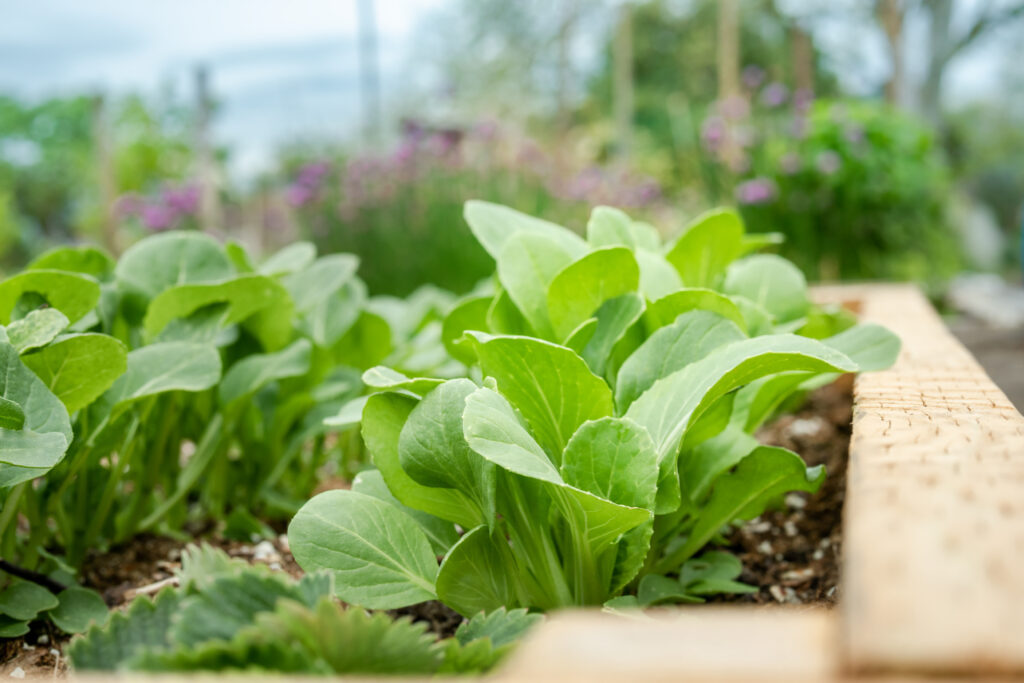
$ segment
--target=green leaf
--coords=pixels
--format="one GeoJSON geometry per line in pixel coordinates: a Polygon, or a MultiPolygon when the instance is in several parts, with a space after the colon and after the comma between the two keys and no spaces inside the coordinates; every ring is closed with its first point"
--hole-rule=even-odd
{"type": "Polygon", "coordinates": [[[547,455],[520,422],[509,402],[501,395],[487,388],[480,388],[466,398],[463,425],[467,443],[475,452],[504,469],[520,475],[557,484],[563,484],[562,477],[547,455]]]}
{"type": "Polygon", "coordinates": [[[219,398],[221,405],[228,405],[253,394],[270,382],[282,379],[304,375],[309,371],[311,359],[312,346],[308,340],[300,339],[284,349],[275,353],[250,355],[239,361],[226,372],[218,388],[219,398]]]}
{"type": "Polygon", "coordinates": [[[151,300],[166,289],[180,285],[221,281],[234,275],[233,266],[220,245],[213,238],[197,232],[172,231],[143,239],[126,250],[117,263],[115,275],[121,289],[151,300]]]}
{"type": "Polygon", "coordinates": [[[755,438],[735,425],[731,425],[720,433],[687,451],[680,458],[679,473],[684,499],[691,505],[696,505],[703,501],[713,481],[723,472],[734,466],[760,444],[755,438]]]}
{"type": "Polygon", "coordinates": [[[470,448],[464,435],[463,418],[467,398],[478,389],[469,379],[458,379],[445,382],[432,391],[413,409],[401,431],[398,445],[399,457],[402,467],[409,476],[424,486],[453,489],[462,492],[473,504],[478,522],[493,525],[495,505],[495,473],[493,465],[470,448]]]}
{"type": "Polygon", "coordinates": [[[469,330],[488,331],[487,314],[491,307],[493,295],[467,297],[456,304],[444,319],[442,331],[442,341],[448,353],[454,358],[467,365],[472,365],[476,359],[471,349],[464,348],[459,341],[465,331],[469,330]]]}
{"type": "Polygon", "coordinates": [[[492,533],[486,525],[481,525],[465,534],[452,548],[441,565],[437,578],[437,595],[442,602],[466,617],[477,613],[516,604],[515,581],[510,572],[514,571],[515,564],[506,538],[499,532],[492,533]]]}
{"type": "Polygon", "coordinates": [[[127,350],[123,343],[113,337],[96,333],[64,335],[42,349],[23,355],[22,360],[65,405],[69,413],[74,413],[88,406],[108,390],[127,369],[127,350]]]}
{"type": "Polygon", "coordinates": [[[552,240],[574,260],[587,251],[586,244],[579,236],[563,227],[525,214],[504,206],[477,200],[466,201],[464,212],[464,217],[474,235],[487,252],[497,261],[508,241],[515,236],[522,234],[541,235],[552,240]]]}
{"type": "Polygon", "coordinates": [[[658,300],[683,288],[682,280],[674,267],[659,253],[642,248],[638,248],[634,253],[639,269],[639,289],[648,300],[658,300]]]}
{"type": "Polygon", "coordinates": [[[257,269],[259,273],[270,276],[285,275],[297,272],[309,267],[316,259],[317,251],[315,245],[309,242],[301,241],[291,243],[265,260],[257,269]]]}
{"type": "Polygon", "coordinates": [[[677,270],[685,286],[715,288],[729,264],[742,254],[744,230],[740,215],[734,209],[714,209],[699,216],[687,225],[680,236],[667,251],[666,258],[677,270]]]}
{"type": "Polygon", "coordinates": [[[73,634],[85,632],[91,625],[95,624],[101,627],[105,625],[109,616],[109,612],[107,606],[100,595],[96,591],[75,586],[67,588],[58,594],[59,605],[47,614],[56,626],[66,633],[73,634]]]}
{"type": "Polygon", "coordinates": [[[605,383],[591,372],[583,359],[567,348],[532,338],[508,336],[493,336],[469,331],[469,336],[476,340],[477,352],[484,375],[495,378],[499,390],[525,418],[537,440],[550,456],[558,458],[572,435],[584,421],[612,415],[612,392],[605,383]]]}
{"type": "Polygon", "coordinates": [[[825,470],[821,467],[808,468],[798,455],[783,448],[759,447],[742,460],[732,472],[722,475],[714,482],[709,500],[698,512],[696,522],[684,545],[670,557],[673,564],[685,561],[706,545],[723,526],[735,520],[748,520],[760,515],[768,504],[790,491],[816,492],[825,478],[825,470]]]}
{"type": "Polygon", "coordinates": [[[616,383],[615,398],[617,407],[623,411],[656,381],[706,356],[717,349],[745,338],[744,334],[733,322],[714,313],[701,310],[693,310],[679,316],[674,323],[656,330],[620,367],[616,383]]]}
{"type": "MultiPolygon", "coordinates": [[[[498,259],[497,268],[498,276],[504,290],[539,337],[554,338],[556,333],[549,316],[547,292],[549,286],[562,269],[572,263],[572,256],[553,240],[545,236],[529,233],[521,233],[511,237],[506,241],[498,259]]],[[[564,339],[564,334],[557,339],[564,339]]]]}
{"type": "Polygon", "coordinates": [[[293,301],[297,312],[301,315],[307,314],[322,306],[345,285],[353,279],[359,266],[359,258],[348,254],[332,254],[318,259],[311,265],[285,277],[282,281],[293,301]]]}
{"type": "Polygon", "coordinates": [[[423,396],[445,382],[441,379],[425,377],[411,378],[399,372],[385,366],[376,366],[363,373],[362,380],[365,385],[379,391],[408,391],[419,396],[423,396]]]}
{"type": "Polygon", "coordinates": [[[732,322],[744,332],[748,329],[744,316],[737,304],[726,296],[708,289],[684,289],[661,298],[648,305],[644,318],[649,333],[675,322],[681,314],[695,310],[703,310],[715,313],[732,322]]]}
{"type": "Polygon", "coordinates": [[[637,291],[639,281],[639,269],[631,251],[623,247],[608,247],[591,252],[561,269],[554,277],[548,287],[546,297],[548,314],[557,340],[564,340],[581,323],[592,316],[607,300],[637,291]]]}
{"type": "Polygon", "coordinates": [[[543,615],[529,612],[526,608],[514,609],[501,608],[485,613],[479,613],[458,626],[454,637],[461,645],[467,645],[473,641],[486,638],[497,648],[517,642],[531,630],[544,620],[543,615]]]}
{"type": "Polygon", "coordinates": [[[745,234],[742,241],[742,254],[754,252],[766,247],[782,244],[785,240],[784,234],[779,232],[770,232],[768,233],[755,233],[745,234]]]}
{"type": "Polygon", "coordinates": [[[678,581],[662,575],[648,574],[643,577],[638,585],[637,598],[639,605],[648,606],[670,603],[698,603],[704,601],[700,598],[689,594],[678,581]]]}
{"type": "Polygon", "coordinates": [[[562,458],[561,475],[568,484],[618,504],[640,508],[653,509],[658,477],[658,464],[653,442],[645,430],[628,419],[607,417],[584,423],[570,439],[562,458]]]}
{"type": "Polygon", "coordinates": [[[6,329],[7,335],[11,344],[21,353],[44,346],[54,339],[57,335],[69,325],[68,318],[56,308],[47,308],[30,312],[24,318],[12,322],[6,329]]]}
{"type": "Polygon", "coordinates": [[[360,493],[373,497],[393,505],[416,521],[427,536],[436,555],[444,555],[458,541],[459,536],[453,524],[425,512],[408,507],[395,498],[388,488],[379,470],[370,470],[361,471],[352,482],[351,490],[360,493]]]}
{"type": "Polygon", "coordinates": [[[761,254],[748,257],[736,262],[729,267],[722,290],[727,294],[742,296],[752,301],[766,310],[780,322],[795,320],[805,315],[809,307],[806,279],[801,271],[788,261],[776,255],[768,254],[761,254]]]}
{"type": "Polygon", "coordinates": [[[186,317],[201,308],[216,303],[228,304],[227,324],[240,322],[262,309],[275,306],[286,296],[286,291],[276,280],[264,276],[247,274],[221,282],[178,285],[164,290],[150,302],[143,324],[146,335],[153,338],[173,320],[186,317]]]}
{"type": "Polygon", "coordinates": [[[33,620],[39,613],[56,608],[59,603],[58,598],[48,590],[34,583],[28,581],[16,580],[0,593],[0,614],[6,615],[17,620],[33,620]]]}
{"type": "Polygon", "coordinates": [[[10,323],[16,306],[25,294],[35,294],[41,297],[41,303],[58,310],[65,315],[70,323],[76,322],[96,307],[100,297],[100,287],[96,280],[89,276],[55,270],[38,269],[25,271],[0,282],[0,323],[6,325],[10,323]]]}
{"type": "Polygon", "coordinates": [[[98,248],[90,246],[64,246],[50,249],[35,259],[26,266],[26,270],[35,270],[40,269],[57,270],[89,275],[100,281],[107,281],[113,273],[115,261],[108,253],[98,248]]]}
{"type": "Polygon", "coordinates": [[[858,365],[861,372],[882,370],[891,367],[897,359],[901,346],[900,338],[888,329],[875,324],[859,324],[822,341],[827,345],[838,350],[848,356],[858,365]]]}
{"type": "Polygon", "coordinates": [[[623,246],[631,249],[637,247],[631,226],[632,221],[626,213],[616,208],[604,206],[597,206],[592,211],[587,226],[587,242],[594,248],[617,246],[623,246]]]}
{"type": "Polygon", "coordinates": [[[0,397],[0,428],[8,430],[21,430],[24,424],[25,416],[21,406],[14,402],[8,399],[0,397]]]}
{"type": "Polygon", "coordinates": [[[0,638],[14,638],[19,637],[28,633],[30,629],[28,620],[17,620],[0,613],[0,638]]]}
{"type": "Polygon", "coordinates": [[[512,300],[507,291],[500,287],[487,311],[486,324],[486,329],[495,334],[526,335],[534,334],[530,324],[512,300]]]}
{"type": "Polygon", "coordinates": [[[393,351],[392,329],[386,319],[374,313],[364,310],[359,312],[358,316],[353,324],[338,341],[333,344],[331,351],[337,362],[353,367],[363,369],[372,367],[385,360],[393,351]]]}
{"type": "Polygon", "coordinates": [[[142,651],[163,649],[170,645],[170,629],[172,617],[177,613],[181,595],[176,591],[166,588],[152,600],[147,597],[140,597],[133,600],[126,611],[111,613],[108,624],[104,627],[93,625],[83,636],[72,640],[66,650],[74,671],[99,671],[110,672],[121,668],[142,651]]]}
{"type": "Polygon", "coordinates": [[[398,447],[401,430],[418,401],[408,396],[391,393],[378,393],[370,396],[363,411],[361,426],[362,436],[375,466],[379,469],[391,493],[404,504],[410,507],[456,523],[465,528],[471,528],[480,522],[472,511],[472,502],[463,494],[456,490],[424,486],[413,479],[402,469],[399,458],[398,447]]]}
{"type": "Polygon", "coordinates": [[[737,594],[758,592],[756,587],[736,581],[742,572],[742,564],[739,559],[730,553],[721,551],[709,551],[696,558],[688,560],[681,568],[679,576],[679,584],[684,587],[688,594],[702,596],[724,593],[737,594]]]}
{"type": "Polygon", "coordinates": [[[572,350],[576,353],[581,356],[586,346],[592,339],[597,332],[598,322],[598,318],[594,317],[586,320],[578,325],[568,336],[562,345],[572,350]]]}
{"type": "MultiPolygon", "coordinates": [[[[297,327],[318,345],[324,347],[331,347],[340,342],[343,338],[357,323],[363,315],[363,309],[367,296],[365,284],[357,278],[351,278],[329,296],[321,298],[311,309],[300,314],[297,327]]],[[[376,315],[366,314],[372,319],[379,319],[376,315]]]]}
{"type": "Polygon", "coordinates": [[[210,388],[219,381],[221,373],[221,361],[217,350],[209,345],[184,342],[163,342],[149,345],[127,353],[127,368],[101,399],[113,409],[144,397],[175,390],[195,392],[210,388]]]}
{"type": "Polygon", "coordinates": [[[434,585],[438,569],[437,562],[426,535],[414,520],[390,504],[369,496],[349,491],[334,490],[319,494],[305,504],[291,521],[288,531],[289,544],[296,561],[306,571],[325,569],[334,573],[336,595],[344,601],[372,609],[392,609],[436,598],[434,585]]]}

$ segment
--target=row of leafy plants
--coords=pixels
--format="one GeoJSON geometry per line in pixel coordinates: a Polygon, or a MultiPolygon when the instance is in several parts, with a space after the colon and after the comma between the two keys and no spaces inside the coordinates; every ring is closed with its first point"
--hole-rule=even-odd
{"type": "MultiPolygon", "coordinates": [[[[381,671],[365,660],[345,659],[346,643],[386,643],[424,654],[422,672],[485,670],[524,627],[526,614],[585,604],[618,609],[672,602],[698,602],[715,593],[747,591],[738,559],[715,548],[725,529],[781,504],[787,491],[816,491],[826,474],[788,450],[759,446],[752,432],[782,406],[842,373],[887,367],[900,343],[882,327],[860,324],[844,311],[812,305],[801,271],[776,255],[755,253],[779,241],[774,234],[747,235],[737,213],[723,209],[700,216],[666,244],[656,229],[607,206],[594,209],[585,236],[495,204],[469,202],[464,215],[475,237],[496,263],[496,273],[457,303],[437,290],[420,290],[404,300],[368,297],[351,255],[317,256],[310,245],[298,242],[257,265],[239,244],[222,245],[198,233],[167,233],[142,241],[115,262],[94,248],[54,250],[0,285],[5,370],[0,435],[0,549],[20,575],[0,596],[4,635],[18,635],[42,615],[70,632],[98,622],[70,651],[78,668],[263,668],[311,671],[381,671]],[[216,520],[230,533],[261,533],[267,520],[290,517],[289,547],[309,577],[295,586],[252,569],[195,569],[178,588],[107,622],[97,595],[74,587],[74,573],[88,555],[144,531],[186,536],[192,521],[216,520]],[[413,626],[353,609],[388,610],[437,599],[469,619],[463,629],[490,633],[484,645],[460,630],[453,641],[434,643],[413,626]],[[199,611],[219,608],[232,614],[232,625],[192,635],[199,611]],[[302,503],[321,477],[332,471],[352,480],[350,490],[330,490],[302,503]],[[137,630],[161,633],[151,641],[124,644],[119,639],[137,630]],[[107,645],[121,654],[95,655],[107,645]],[[340,609],[326,594],[353,607],[340,609]]],[[[195,567],[226,564],[196,550],[195,567]]]]}

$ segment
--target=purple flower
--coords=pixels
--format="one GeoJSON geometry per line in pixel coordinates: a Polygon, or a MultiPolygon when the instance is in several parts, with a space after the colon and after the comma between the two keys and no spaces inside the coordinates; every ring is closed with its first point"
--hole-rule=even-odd
{"type": "Polygon", "coordinates": [[[311,162],[304,165],[299,169],[297,176],[297,182],[308,187],[314,187],[318,186],[330,171],[330,164],[324,160],[317,162],[311,162]]]}
{"type": "Polygon", "coordinates": [[[762,84],[765,78],[765,71],[760,66],[754,65],[749,65],[743,69],[741,77],[744,85],[750,90],[754,90],[762,84]]]}
{"type": "Polygon", "coordinates": [[[144,206],[144,199],[138,195],[133,193],[129,193],[121,196],[116,200],[115,207],[116,214],[121,217],[126,217],[139,215],[144,206]]]}
{"type": "Polygon", "coordinates": [[[777,82],[774,82],[767,85],[762,91],[760,95],[760,99],[761,103],[770,108],[774,108],[780,106],[787,100],[789,93],[785,85],[777,82]]]}
{"type": "Polygon", "coordinates": [[[749,115],[749,104],[743,96],[739,95],[734,95],[722,100],[718,101],[717,106],[718,110],[726,119],[737,120],[744,118],[749,115]]]}
{"type": "Polygon", "coordinates": [[[829,150],[825,150],[818,155],[816,159],[816,165],[819,171],[826,175],[832,175],[840,170],[842,162],[840,157],[835,151],[829,150]]]}
{"type": "Polygon", "coordinates": [[[162,203],[173,213],[177,215],[189,215],[193,214],[198,210],[201,194],[199,186],[192,184],[179,187],[168,187],[163,190],[162,197],[162,203]]]}
{"type": "Polygon", "coordinates": [[[810,108],[814,99],[814,93],[810,90],[805,88],[801,88],[794,91],[793,102],[795,110],[799,113],[806,113],[810,108]]]}
{"type": "Polygon", "coordinates": [[[291,184],[285,191],[285,199],[288,204],[294,207],[300,207],[305,205],[313,199],[314,191],[310,188],[302,184],[291,184]]]}
{"type": "Polygon", "coordinates": [[[726,135],[726,125],[724,120],[721,116],[713,115],[705,119],[702,125],[701,131],[701,135],[704,146],[710,150],[718,149],[724,140],[726,135]]]}
{"type": "Polygon", "coordinates": [[[151,203],[143,206],[140,212],[140,218],[147,229],[154,231],[160,231],[168,229],[172,226],[175,220],[174,213],[165,206],[160,204],[151,203]]]}
{"type": "Polygon", "coordinates": [[[792,175],[798,172],[801,167],[801,159],[799,155],[793,152],[789,152],[780,159],[779,166],[783,174],[788,175],[792,175]]]}
{"type": "Polygon", "coordinates": [[[772,201],[777,195],[778,191],[775,182],[769,178],[760,177],[743,182],[736,186],[735,191],[736,198],[741,204],[748,205],[752,205],[763,204],[772,201]]]}

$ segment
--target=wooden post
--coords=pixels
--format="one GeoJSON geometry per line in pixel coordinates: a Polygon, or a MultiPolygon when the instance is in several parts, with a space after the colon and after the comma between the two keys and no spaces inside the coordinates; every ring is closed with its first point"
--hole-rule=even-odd
{"type": "Polygon", "coordinates": [[[630,156],[634,107],[634,86],[632,30],[632,9],[629,2],[624,2],[619,8],[619,17],[613,47],[614,80],[613,84],[614,112],[616,127],[616,152],[621,160],[626,160],[630,156]]]}
{"type": "Polygon", "coordinates": [[[789,30],[790,35],[792,54],[794,85],[797,90],[802,90],[806,92],[814,92],[814,54],[811,36],[798,25],[794,23],[789,30]]]}
{"type": "Polygon", "coordinates": [[[886,35],[891,63],[890,79],[885,83],[885,97],[887,102],[894,106],[901,106],[904,102],[904,65],[902,32],[905,9],[900,0],[878,0],[877,11],[879,20],[886,35]]]}
{"type": "Polygon", "coordinates": [[[205,66],[199,65],[194,72],[197,101],[195,132],[196,174],[200,190],[199,223],[204,232],[213,232],[221,227],[221,211],[219,193],[219,186],[210,131],[210,124],[212,109],[212,98],[210,94],[209,75],[205,66]]]}
{"type": "Polygon", "coordinates": [[[725,99],[740,93],[740,20],[738,0],[718,0],[718,29],[717,56],[719,99],[725,99]]]}
{"type": "Polygon", "coordinates": [[[558,66],[557,125],[561,132],[565,132],[571,127],[569,94],[572,68],[570,56],[572,34],[578,11],[576,0],[562,0],[564,12],[558,38],[558,66]]]}
{"type": "Polygon", "coordinates": [[[357,0],[359,34],[358,49],[360,73],[360,79],[363,113],[363,129],[367,141],[374,143],[379,142],[381,111],[375,12],[374,0],[357,0]]]}
{"type": "Polygon", "coordinates": [[[115,255],[119,253],[119,240],[118,221],[115,205],[117,197],[117,181],[109,114],[104,96],[98,93],[93,99],[93,118],[92,122],[99,191],[101,218],[102,238],[105,248],[115,255]]]}

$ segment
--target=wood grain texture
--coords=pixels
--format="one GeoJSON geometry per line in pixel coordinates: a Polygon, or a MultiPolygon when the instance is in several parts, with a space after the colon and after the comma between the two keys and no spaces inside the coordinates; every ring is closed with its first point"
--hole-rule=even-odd
{"type": "Polygon", "coordinates": [[[496,678],[503,683],[614,682],[641,681],[656,683],[663,681],[835,681],[838,675],[837,626],[835,613],[821,609],[691,607],[679,609],[666,609],[647,618],[625,618],[592,610],[557,613],[527,638],[496,678]]]}
{"type": "Polygon", "coordinates": [[[918,289],[907,286],[819,288],[818,300],[859,301],[861,319],[886,325],[903,339],[903,351],[892,370],[859,376],[855,385],[855,407],[844,523],[843,593],[841,602],[843,657],[852,671],[975,672],[1024,671],[1024,419],[947,328],[918,289]]]}

